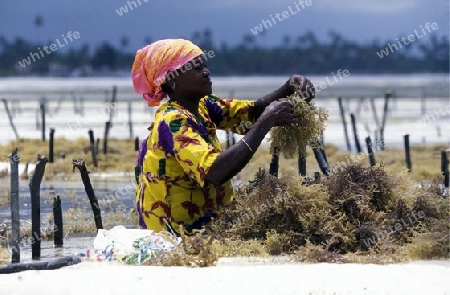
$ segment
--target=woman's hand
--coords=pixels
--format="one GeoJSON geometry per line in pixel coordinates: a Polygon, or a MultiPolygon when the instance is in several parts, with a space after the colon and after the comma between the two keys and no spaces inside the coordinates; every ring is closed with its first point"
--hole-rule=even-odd
{"type": "Polygon", "coordinates": [[[294,113],[294,109],[292,103],[287,101],[274,101],[268,105],[265,109],[261,115],[260,120],[264,121],[265,124],[269,124],[269,127],[287,125],[285,124],[296,123],[298,122],[298,114],[294,113]]]}
{"type": "Polygon", "coordinates": [[[259,117],[268,106],[273,102],[291,95],[294,94],[300,95],[303,98],[308,102],[315,97],[315,89],[313,83],[308,79],[302,76],[298,75],[292,75],[289,80],[285,82],[282,86],[270,93],[263,96],[255,101],[254,115],[255,119],[259,118],[259,117]]]}
{"type": "Polygon", "coordinates": [[[315,98],[315,88],[312,82],[308,79],[300,75],[292,75],[288,81],[286,83],[286,96],[292,95],[292,94],[296,95],[300,95],[303,98],[308,102],[314,98],[315,98]]]}

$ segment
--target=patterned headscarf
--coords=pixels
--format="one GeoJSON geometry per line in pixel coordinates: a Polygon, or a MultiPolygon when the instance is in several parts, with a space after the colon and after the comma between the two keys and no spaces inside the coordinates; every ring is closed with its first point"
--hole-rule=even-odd
{"type": "Polygon", "coordinates": [[[167,73],[180,68],[188,62],[197,57],[203,54],[202,50],[190,41],[182,39],[165,39],[157,41],[138,50],[136,54],[131,73],[134,88],[135,92],[143,94],[143,98],[147,101],[149,106],[158,106],[160,102],[166,95],[160,86],[165,82],[167,73]]]}

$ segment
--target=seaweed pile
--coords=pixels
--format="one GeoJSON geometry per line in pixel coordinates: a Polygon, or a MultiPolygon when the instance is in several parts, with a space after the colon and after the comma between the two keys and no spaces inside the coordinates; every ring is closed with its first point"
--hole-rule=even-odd
{"type": "MultiPolygon", "coordinates": [[[[142,263],[153,265],[201,267],[214,265],[219,257],[230,256],[248,256],[289,255],[294,261],[317,262],[336,262],[381,263],[405,261],[409,259],[433,259],[450,257],[450,205],[447,191],[437,182],[419,185],[403,175],[393,176],[384,166],[366,167],[352,163],[340,166],[330,177],[317,180],[296,176],[285,176],[277,178],[260,169],[252,181],[237,190],[233,204],[223,210],[220,218],[213,221],[211,225],[192,236],[181,236],[182,241],[174,251],[142,263]]],[[[86,209],[86,199],[65,213],[65,231],[72,232],[94,231],[91,213],[86,209]]],[[[100,205],[106,210],[105,227],[115,224],[136,224],[136,213],[132,214],[124,205],[106,201],[100,205]]],[[[0,226],[0,241],[10,239],[10,226],[5,221],[0,226]]],[[[7,261],[6,249],[0,248],[0,263],[7,261]]],[[[20,237],[25,238],[29,235],[30,229],[24,226],[20,237]]],[[[53,232],[49,231],[43,238],[49,238],[53,232]]]]}
{"type": "MultiPolygon", "coordinates": [[[[212,228],[223,248],[234,247],[240,241],[249,241],[258,242],[263,251],[273,255],[290,254],[296,261],[349,261],[362,262],[367,261],[379,263],[401,261],[408,259],[429,259],[450,257],[450,225],[449,221],[450,211],[449,199],[443,196],[443,190],[437,185],[419,187],[403,178],[390,175],[382,165],[374,167],[363,167],[350,163],[327,179],[317,181],[306,178],[289,176],[278,179],[260,169],[253,182],[239,189],[233,205],[225,210],[221,219],[214,221],[212,228]]],[[[237,250],[233,249],[233,255],[239,254],[237,250]]]]}

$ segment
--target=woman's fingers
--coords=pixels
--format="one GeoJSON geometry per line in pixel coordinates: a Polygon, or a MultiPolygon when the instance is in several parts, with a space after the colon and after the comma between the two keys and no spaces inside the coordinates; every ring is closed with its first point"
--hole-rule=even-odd
{"type": "Polygon", "coordinates": [[[291,90],[294,95],[301,95],[303,84],[305,79],[302,76],[298,75],[293,75],[290,79],[289,85],[291,90]]]}
{"type": "Polygon", "coordinates": [[[292,75],[289,81],[289,86],[291,90],[294,95],[299,95],[308,101],[308,102],[314,98],[315,98],[315,88],[312,82],[308,79],[302,76],[298,75],[292,75]]]}
{"type": "Polygon", "coordinates": [[[307,100],[306,101],[308,102],[314,98],[315,98],[315,88],[313,84],[310,80],[307,80],[307,83],[305,87],[305,92],[309,94],[309,96],[304,98],[307,100]]]}
{"type": "Polygon", "coordinates": [[[274,101],[266,108],[263,114],[267,115],[267,117],[271,117],[274,125],[279,126],[298,122],[298,116],[295,112],[293,103],[288,101],[274,101]]]}
{"type": "Polygon", "coordinates": [[[288,101],[281,101],[283,102],[278,102],[277,106],[276,119],[276,124],[274,125],[284,125],[292,123],[297,123],[298,121],[298,114],[295,113],[293,103],[288,101]]]}

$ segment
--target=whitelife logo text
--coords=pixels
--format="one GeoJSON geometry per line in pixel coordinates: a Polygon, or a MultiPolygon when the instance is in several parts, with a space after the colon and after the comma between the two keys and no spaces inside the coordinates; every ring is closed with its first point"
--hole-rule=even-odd
{"type": "Polygon", "coordinates": [[[43,46],[43,48],[38,47],[38,52],[30,52],[29,56],[21,61],[18,62],[20,66],[24,68],[29,65],[30,65],[32,61],[34,62],[44,57],[44,52],[48,55],[57,50],[69,44],[69,41],[72,42],[75,40],[79,39],[81,36],[79,32],[77,31],[71,32],[73,31],[69,31],[65,36],[63,33],[62,37],[63,43],[58,37],[55,41],[55,43],[53,43],[49,46],[43,46]]]}

